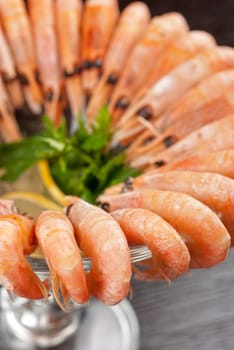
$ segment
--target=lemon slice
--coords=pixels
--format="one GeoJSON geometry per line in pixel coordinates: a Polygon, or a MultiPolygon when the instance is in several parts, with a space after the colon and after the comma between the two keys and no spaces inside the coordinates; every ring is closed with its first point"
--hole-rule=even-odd
{"type": "Polygon", "coordinates": [[[43,183],[46,189],[52,198],[58,203],[63,206],[67,206],[67,202],[64,194],[56,184],[51,174],[48,162],[46,161],[40,161],[38,164],[39,172],[43,183]]]}

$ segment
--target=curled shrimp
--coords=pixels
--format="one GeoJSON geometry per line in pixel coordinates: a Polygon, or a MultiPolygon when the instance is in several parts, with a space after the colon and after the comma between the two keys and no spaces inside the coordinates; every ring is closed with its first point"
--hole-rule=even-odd
{"type": "Polygon", "coordinates": [[[22,137],[21,132],[18,125],[14,115],[13,112],[11,104],[1,77],[0,78],[0,135],[3,140],[3,141],[8,142],[19,141],[22,137]]]}
{"type": "Polygon", "coordinates": [[[18,212],[18,211],[15,205],[14,201],[6,199],[0,199],[0,216],[4,216],[8,214],[17,214],[18,212]]]}
{"type": "MultiPolygon", "coordinates": [[[[128,130],[132,133],[133,126],[131,122],[137,120],[137,116],[149,121],[153,118],[157,118],[167,111],[168,109],[173,107],[178,100],[180,98],[191,88],[215,72],[234,67],[234,51],[232,48],[222,47],[217,47],[217,48],[205,50],[194,57],[182,63],[153,85],[144,96],[125,112],[118,125],[119,131],[116,132],[113,139],[113,144],[124,143],[126,138],[129,140],[128,130]]],[[[134,138],[135,134],[130,136],[134,138]]]]}
{"type": "Polygon", "coordinates": [[[234,160],[234,149],[229,149],[225,150],[211,152],[203,151],[181,160],[176,161],[169,164],[158,169],[154,170],[155,172],[173,170],[187,170],[203,172],[212,172],[220,174],[234,179],[234,166],[233,168],[234,160]]]}
{"type": "Polygon", "coordinates": [[[109,107],[109,111],[113,119],[114,125],[131,102],[135,93],[144,83],[153,66],[154,68],[155,61],[163,51],[169,44],[173,40],[184,33],[188,30],[188,26],[183,16],[178,13],[167,13],[167,14],[159,16],[153,18],[148,25],[133,49],[129,58],[124,68],[120,78],[111,97],[109,107]]]}
{"type": "Polygon", "coordinates": [[[69,201],[74,204],[70,205],[67,210],[67,214],[74,227],[78,243],[84,254],[90,258],[93,266],[87,276],[88,287],[91,293],[98,299],[109,305],[113,305],[121,301],[128,294],[130,285],[131,271],[130,253],[126,238],[118,223],[107,213],[103,210],[84,201],[78,198],[71,198],[70,196],[69,201]]]}
{"type": "Polygon", "coordinates": [[[67,293],[76,302],[81,304],[88,300],[88,290],[80,251],[76,242],[73,227],[64,213],[49,210],[41,213],[36,221],[35,228],[36,236],[51,273],[51,279],[52,287],[56,300],[61,307],[61,308],[66,310],[67,306],[67,293]],[[61,288],[65,304],[63,305],[59,298],[59,285],[61,288]]]}
{"type": "Polygon", "coordinates": [[[82,85],[85,92],[88,96],[92,95],[94,87],[95,87],[102,71],[103,61],[109,42],[114,30],[119,15],[118,0],[87,0],[85,3],[81,31],[82,35],[81,46],[82,68],[82,85]]]}
{"type": "MultiPolygon", "coordinates": [[[[14,212],[16,211],[13,207],[13,213],[9,213],[6,215],[0,215],[0,283],[10,292],[12,292],[19,296],[31,299],[39,299],[43,297],[47,298],[47,289],[34,272],[24,256],[30,254],[35,248],[35,244],[34,225],[32,219],[14,212]]],[[[4,207],[4,208],[8,207],[10,212],[9,202],[1,201],[1,208],[4,207]]]]}
{"type": "Polygon", "coordinates": [[[45,103],[44,101],[45,112],[53,121],[57,127],[60,123],[61,116],[59,112],[61,93],[61,75],[58,54],[58,44],[56,38],[55,20],[54,11],[54,2],[51,0],[28,0],[29,13],[32,25],[32,29],[34,37],[35,43],[36,56],[39,72],[39,77],[42,84],[42,88],[44,95],[45,103]]]}
{"type": "Polygon", "coordinates": [[[190,90],[176,103],[174,107],[152,123],[152,128],[146,130],[132,143],[127,151],[127,159],[128,161],[139,156],[143,153],[149,154],[158,152],[166,148],[168,143],[169,146],[181,139],[191,132],[209,123],[222,118],[224,116],[234,112],[234,70],[232,69],[215,73],[190,90]]]}
{"type": "Polygon", "coordinates": [[[185,244],[175,229],[159,216],[147,210],[139,208],[128,208],[111,212],[111,215],[117,220],[124,232],[127,239],[130,244],[144,244],[148,246],[152,253],[152,260],[149,269],[143,272],[136,271],[135,275],[138,279],[145,280],[163,279],[172,280],[180,276],[188,270],[190,261],[190,255],[185,244]]]}
{"type": "Polygon", "coordinates": [[[12,55],[9,45],[1,26],[0,27],[0,70],[3,81],[4,82],[9,96],[12,104],[15,109],[18,108],[22,107],[24,103],[24,99],[22,91],[19,80],[18,79],[12,55]]]}
{"type": "Polygon", "coordinates": [[[74,123],[79,114],[83,109],[83,93],[81,87],[81,82],[79,73],[80,69],[79,55],[80,49],[80,33],[81,19],[83,4],[81,0],[59,0],[55,2],[55,8],[59,50],[60,56],[60,60],[65,81],[65,86],[72,116],[74,123]]]}
{"type": "Polygon", "coordinates": [[[177,66],[182,63],[191,58],[203,50],[210,48],[215,48],[216,44],[214,37],[205,31],[191,30],[180,37],[176,40],[173,40],[167,48],[163,52],[159,57],[155,65],[147,78],[146,82],[142,88],[138,90],[136,95],[134,98],[134,102],[136,101],[147,92],[148,89],[152,86],[161,78],[168,73],[177,66]]]}
{"type": "Polygon", "coordinates": [[[131,189],[136,190],[142,190],[146,189],[159,190],[173,191],[185,193],[197,199],[212,209],[219,217],[232,237],[232,246],[234,241],[234,218],[233,214],[234,208],[234,180],[219,174],[203,172],[184,171],[180,170],[181,171],[170,171],[154,174],[143,175],[131,180],[131,189]]]}
{"type": "Polygon", "coordinates": [[[121,75],[121,73],[127,58],[149,21],[150,17],[150,13],[148,7],[142,2],[136,1],[131,3],[122,11],[117,25],[110,42],[104,59],[103,68],[103,74],[94,90],[93,94],[90,99],[86,113],[90,120],[93,120],[96,116],[101,107],[107,103],[121,75]]]}
{"type": "Polygon", "coordinates": [[[219,263],[226,258],[230,245],[230,236],[225,227],[216,214],[208,207],[196,199],[186,194],[177,192],[167,191],[143,190],[141,191],[134,191],[113,196],[101,195],[99,199],[101,205],[108,209],[109,212],[124,208],[144,208],[150,210],[160,216],[175,228],[184,240],[187,246],[191,256],[191,262],[190,266],[194,268],[210,267],[219,263]]]}
{"type": "Polygon", "coordinates": [[[29,19],[27,14],[24,0],[0,0],[0,15],[3,25],[3,27],[15,60],[16,66],[24,92],[25,98],[29,106],[34,113],[40,113],[42,109],[42,98],[41,91],[36,79],[36,63],[31,30],[29,19]]]}
{"type": "Polygon", "coordinates": [[[197,152],[206,151],[220,151],[234,148],[234,115],[232,114],[225,117],[205,125],[197,129],[172,145],[164,151],[149,154],[145,153],[144,156],[139,156],[129,163],[134,167],[147,170],[151,170],[168,164],[175,161],[184,159],[197,152]]]}

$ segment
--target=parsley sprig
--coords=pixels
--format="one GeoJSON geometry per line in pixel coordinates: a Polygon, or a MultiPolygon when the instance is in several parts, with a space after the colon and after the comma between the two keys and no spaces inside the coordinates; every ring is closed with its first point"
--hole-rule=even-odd
{"type": "Polygon", "coordinates": [[[76,195],[92,203],[94,203],[98,195],[102,193],[105,188],[114,184],[124,181],[127,177],[138,175],[137,171],[125,165],[125,155],[123,151],[117,153],[108,147],[111,140],[110,123],[111,120],[106,108],[102,108],[99,113],[93,125],[89,131],[81,117],[78,121],[78,129],[71,136],[67,136],[67,130],[65,121],[56,129],[48,118],[44,117],[44,129],[41,133],[34,136],[28,137],[18,142],[7,144],[0,144],[0,169],[4,170],[1,180],[10,181],[14,181],[29,167],[41,160],[48,160],[52,176],[57,184],[65,194],[76,195]]]}

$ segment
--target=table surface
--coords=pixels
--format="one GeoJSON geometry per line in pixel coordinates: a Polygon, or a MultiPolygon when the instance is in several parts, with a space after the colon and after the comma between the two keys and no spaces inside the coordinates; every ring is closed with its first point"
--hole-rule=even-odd
{"type": "MultiPolygon", "coordinates": [[[[173,282],[172,286],[168,286],[166,282],[142,283],[134,282],[132,303],[139,319],[141,331],[141,350],[193,350],[197,349],[204,350],[234,350],[234,252],[231,252],[227,260],[222,264],[211,269],[197,270],[192,271],[191,275],[186,275],[173,282]]],[[[234,4],[232,0],[193,1],[183,0],[145,1],[150,7],[153,16],[169,11],[179,11],[185,15],[192,29],[207,30],[215,36],[219,44],[234,46],[234,40],[234,4]]],[[[0,341],[0,350],[7,350],[6,346],[0,341]]],[[[127,4],[127,1],[120,1],[121,8],[127,4]]],[[[59,347],[59,350],[71,349],[67,347],[59,347]]]]}

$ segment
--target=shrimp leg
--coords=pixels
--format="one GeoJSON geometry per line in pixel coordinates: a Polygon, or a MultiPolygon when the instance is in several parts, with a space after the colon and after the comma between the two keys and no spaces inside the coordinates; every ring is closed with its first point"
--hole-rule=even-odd
{"type": "Polygon", "coordinates": [[[82,68],[82,85],[85,92],[88,96],[92,95],[93,90],[97,83],[101,74],[103,65],[103,60],[117,21],[119,14],[119,12],[117,0],[87,0],[84,5],[84,9],[81,32],[82,33],[81,46],[82,68]]]}
{"type": "Polygon", "coordinates": [[[142,2],[136,1],[131,3],[125,8],[121,14],[117,25],[112,37],[104,59],[103,68],[103,74],[94,90],[93,94],[90,99],[86,113],[90,121],[94,120],[101,107],[107,103],[121,75],[121,73],[127,58],[149,21],[150,17],[149,8],[142,2]]]}
{"type": "Polygon", "coordinates": [[[74,227],[78,243],[86,256],[90,257],[92,264],[92,268],[87,276],[88,286],[90,291],[96,298],[109,305],[113,305],[121,301],[128,294],[130,285],[131,271],[130,253],[126,238],[118,223],[105,211],[82,200],[70,197],[69,202],[74,203],[67,208],[67,215],[74,227]]]}
{"type": "Polygon", "coordinates": [[[64,306],[60,301],[58,294],[58,286],[59,280],[61,280],[64,288],[74,301],[81,304],[88,300],[88,290],[84,273],[80,251],[77,245],[72,225],[64,214],[56,211],[43,211],[36,220],[35,228],[35,232],[41,249],[50,269],[51,274],[52,286],[56,300],[63,309],[66,309],[66,302],[64,306]]]}
{"type": "Polygon", "coordinates": [[[27,15],[25,4],[23,0],[0,0],[0,15],[7,38],[15,60],[17,69],[24,92],[26,100],[29,106],[34,113],[41,113],[42,97],[40,88],[36,80],[36,61],[34,52],[32,35],[28,16],[27,15]]]}
{"type": "Polygon", "coordinates": [[[159,216],[147,210],[139,208],[136,209],[132,208],[122,209],[110,213],[117,220],[124,232],[129,243],[134,244],[144,244],[148,246],[152,253],[152,265],[150,269],[141,273],[140,272],[136,273],[136,277],[145,280],[150,280],[166,278],[167,279],[172,280],[180,276],[188,270],[190,261],[190,255],[185,244],[179,235],[174,229],[174,228],[159,216]]]}
{"type": "Polygon", "coordinates": [[[175,228],[184,240],[187,246],[191,256],[191,262],[190,267],[195,268],[210,267],[221,262],[226,258],[230,245],[230,236],[225,227],[216,214],[208,207],[196,199],[186,194],[177,192],[167,191],[144,190],[140,191],[134,191],[118,195],[111,196],[101,195],[99,199],[100,203],[111,212],[118,209],[127,208],[144,208],[150,210],[160,216],[175,228]]]}
{"type": "Polygon", "coordinates": [[[35,241],[33,221],[25,216],[17,214],[9,214],[0,217],[0,283],[9,291],[14,293],[19,296],[31,299],[39,299],[43,297],[47,298],[47,287],[44,285],[33,271],[31,267],[25,258],[25,254],[30,254],[35,248],[35,241]]]}

